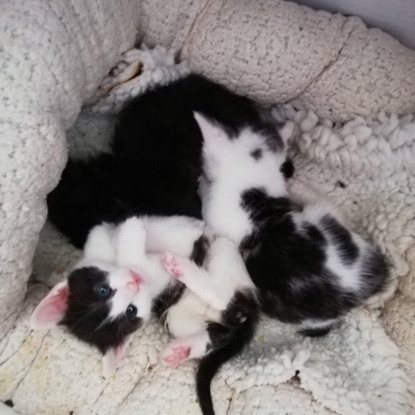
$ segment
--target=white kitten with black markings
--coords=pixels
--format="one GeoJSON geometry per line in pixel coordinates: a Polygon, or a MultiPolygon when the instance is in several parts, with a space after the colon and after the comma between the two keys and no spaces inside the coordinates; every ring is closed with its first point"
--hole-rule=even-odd
{"type": "Polygon", "coordinates": [[[95,346],[104,354],[103,362],[104,376],[108,377],[114,372],[124,352],[131,335],[154,314],[163,319],[170,332],[176,339],[169,344],[161,358],[166,365],[174,367],[189,359],[201,359],[197,373],[197,390],[202,410],[207,413],[213,409],[210,392],[211,379],[222,364],[241,351],[253,336],[259,316],[254,285],[250,279],[236,245],[224,237],[215,237],[200,221],[182,217],[161,218],[153,217],[129,218],[119,226],[105,224],[95,227],[88,237],[83,258],[67,278],[51,290],[32,315],[32,327],[46,329],[60,324],[66,326],[70,332],[83,341],[95,346]],[[146,253],[148,248],[157,251],[169,250],[175,254],[146,253]]]}
{"type": "Polygon", "coordinates": [[[203,235],[205,225],[200,221],[183,217],[144,217],[141,219],[131,218],[118,226],[106,224],[96,226],[90,233],[84,251],[83,257],[66,279],[56,285],[37,307],[31,318],[31,324],[34,329],[48,329],[57,325],[64,325],[78,338],[98,348],[103,354],[104,373],[107,377],[114,371],[128,343],[130,335],[152,316],[153,301],[169,284],[172,278],[165,270],[161,262],[161,256],[156,254],[147,254],[147,250],[159,246],[163,251],[170,250],[189,257],[193,251],[195,242],[203,235]]]}
{"type": "Polygon", "coordinates": [[[224,129],[216,123],[209,120],[201,114],[195,113],[195,117],[204,138],[203,151],[203,176],[201,180],[200,191],[202,198],[202,216],[206,223],[219,234],[225,235],[238,242],[252,230],[252,223],[248,213],[240,208],[240,194],[247,188],[262,187],[267,194],[274,196],[287,196],[284,176],[281,172],[289,162],[284,148],[285,144],[281,136],[288,140],[294,127],[293,123],[288,123],[279,131],[256,131],[247,125],[235,138],[229,137],[224,129]]]}
{"type": "MultiPolygon", "coordinates": [[[[205,259],[197,264],[188,258],[168,253],[163,260],[163,264],[170,274],[186,285],[186,287],[208,306],[210,310],[217,313],[213,318],[206,318],[193,333],[172,341],[162,355],[163,362],[168,365],[174,367],[186,360],[194,358],[200,359],[196,375],[196,386],[199,403],[204,415],[214,414],[213,404],[210,389],[211,382],[215,374],[223,364],[241,352],[246,345],[250,343],[254,335],[259,319],[259,309],[256,289],[246,270],[243,260],[236,245],[228,239],[223,237],[215,237],[210,240],[205,259]]],[[[179,334],[174,332],[175,325],[181,326],[186,319],[188,314],[193,314],[202,304],[194,304],[194,298],[184,295],[182,299],[168,311],[168,323],[172,334],[179,334]]]]}
{"type": "Polygon", "coordinates": [[[199,114],[194,114],[204,137],[203,156],[203,167],[205,175],[201,189],[204,221],[218,234],[225,235],[238,245],[243,255],[247,269],[258,290],[262,310],[272,317],[288,323],[297,324],[304,334],[314,336],[326,334],[342,316],[385,288],[389,280],[388,264],[379,249],[348,229],[334,208],[327,202],[317,197],[305,186],[296,185],[288,188],[285,174],[286,146],[284,142],[289,138],[290,128],[282,129],[280,136],[275,132],[274,140],[277,145],[248,129],[241,140],[229,138],[220,125],[199,114]]]}

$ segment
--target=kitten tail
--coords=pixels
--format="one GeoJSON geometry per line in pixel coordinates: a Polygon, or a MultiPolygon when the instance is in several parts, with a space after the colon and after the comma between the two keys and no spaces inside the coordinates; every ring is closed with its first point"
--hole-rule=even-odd
{"type": "Polygon", "coordinates": [[[245,347],[251,342],[254,337],[259,318],[259,311],[256,301],[253,297],[249,298],[243,296],[243,302],[249,302],[248,311],[245,303],[242,308],[244,313],[241,319],[241,312],[236,308],[232,307],[231,310],[225,311],[224,322],[225,325],[217,323],[210,323],[208,328],[213,344],[213,350],[201,359],[197,369],[196,378],[196,387],[199,404],[203,415],[215,415],[210,387],[213,378],[222,365],[242,352],[245,347]],[[239,320],[239,324],[235,322],[235,318],[239,320]],[[215,346],[215,342],[221,344],[215,346]],[[222,343],[225,339],[225,344],[222,343]]]}

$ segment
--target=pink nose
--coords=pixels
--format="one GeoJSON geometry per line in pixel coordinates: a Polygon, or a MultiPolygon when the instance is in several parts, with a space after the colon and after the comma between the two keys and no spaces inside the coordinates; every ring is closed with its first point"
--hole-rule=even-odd
{"type": "Polygon", "coordinates": [[[139,286],[142,282],[142,277],[141,279],[140,275],[135,272],[130,270],[131,282],[133,284],[137,286],[139,286]]]}

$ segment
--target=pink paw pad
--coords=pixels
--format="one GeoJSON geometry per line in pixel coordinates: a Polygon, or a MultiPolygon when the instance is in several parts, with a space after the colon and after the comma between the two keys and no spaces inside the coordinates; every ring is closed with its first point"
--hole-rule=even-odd
{"type": "Polygon", "coordinates": [[[183,276],[182,270],[181,272],[177,259],[174,256],[170,254],[165,254],[167,255],[163,258],[162,262],[166,270],[172,275],[178,278],[182,276],[183,276]]]}
{"type": "Polygon", "coordinates": [[[162,360],[164,364],[170,367],[175,368],[181,363],[186,360],[187,360],[190,354],[190,347],[184,346],[171,346],[163,353],[162,360]]]}

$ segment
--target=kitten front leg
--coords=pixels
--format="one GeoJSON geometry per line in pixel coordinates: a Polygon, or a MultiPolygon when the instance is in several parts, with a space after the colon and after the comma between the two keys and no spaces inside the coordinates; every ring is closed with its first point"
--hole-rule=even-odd
{"type": "Polygon", "coordinates": [[[177,278],[187,286],[189,290],[195,294],[204,302],[213,308],[220,310],[224,310],[227,306],[230,299],[224,297],[222,291],[215,286],[213,279],[205,269],[199,267],[192,261],[187,258],[172,255],[168,253],[163,258],[162,262],[166,270],[173,276],[177,278]]]}
{"type": "Polygon", "coordinates": [[[168,367],[175,368],[185,361],[192,359],[201,359],[207,352],[210,341],[209,333],[205,330],[190,337],[172,340],[161,355],[162,361],[168,367]]]}
{"type": "Polygon", "coordinates": [[[146,254],[146,232],[143,221],[137,217],[131,217],[121,224],[119,230],[117,244],[117,259],[119,264],[125,266],[134,265],[138,261],[142,261],[146,254]]]}

